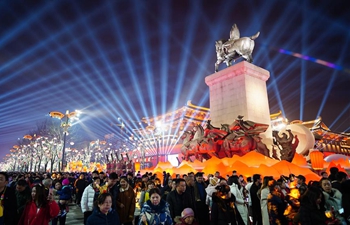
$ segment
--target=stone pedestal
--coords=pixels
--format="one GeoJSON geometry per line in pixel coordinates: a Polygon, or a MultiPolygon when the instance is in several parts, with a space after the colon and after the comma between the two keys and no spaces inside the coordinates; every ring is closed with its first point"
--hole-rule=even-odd
{"type": "MultiPolygon", "coordinates": [[[[270,76],[268,71],[245,61],[242,61],[221,71],[208,76],[204,80],[209,87],[210,93],[210,115],[212,126],[221,127],[221,124],[230,124],[240,115],[244,116],[243,120],[250,120],[258,123],[271,124],[269,106],[267,93],[266,82],[270,76]]],[[[269,129],[262,135],[263,139],[267,138],[272,139],[272,132],[270,126],[269,129]]]]}

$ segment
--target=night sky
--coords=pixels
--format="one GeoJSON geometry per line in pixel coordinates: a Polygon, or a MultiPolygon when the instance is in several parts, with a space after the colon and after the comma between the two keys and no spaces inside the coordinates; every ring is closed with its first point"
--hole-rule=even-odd
{"type": "MultiPolygon", "coordinates": [[[[82,110],[81,126],[87,138],[92,140],[117,131],[118,117],[131,128],[144,117],[152,117],[184,106],[189,99],[193,104],[209,107],[209,89],[204,81],[205,77],[213,73],[216,59],[215,40],[228,39],[231,27],[235,22],[240,30],[241,37],[250,36],[260,30],[260,35],[255,41],[254,64],[270,71],[270,78],[267,82],[270,112],[275,113],[281,110],[290,121],[298,119],[309,121],[321,116],[333,132],[350,132],[350,26],[349,1],[270,0],[266,1],[242,0],[219,1],[215,0],[187,0],[113,1],[79,0],[0,0],[0,155],[1,159],[19,139],[36,128],[37,124],[46,119],[50,111],[82,110]]],[[[226,68],[222,63],[220,69],[226,68]]]]}

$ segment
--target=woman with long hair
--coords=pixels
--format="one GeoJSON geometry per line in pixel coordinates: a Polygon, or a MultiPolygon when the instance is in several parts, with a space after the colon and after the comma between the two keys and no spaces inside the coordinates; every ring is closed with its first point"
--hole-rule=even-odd
{"type": "Polygon", "coordinates": [[[245,225],[248,225],[248,210],[247,206],[248,204],[248,200],[244,193],[245,191],[243,185],[242,187],[238,176],[231,176],[229,180],[233,183],[231,184],[230,188],[231,192],[235,197],[236,198],[235,203],[236,206],[238,211],[240,214],[245,225]]]}
{"type": "Polygon", "coordinates": [[[299,221],[301,225],[314,225],[312,224],[325,225],[326,223],[326,218],[324,204],[324,197],[322,192],[319,188],[312,186],[311,185],[302,197],[300,202],[299,217],[299,221]]]}
{"type": "Polygon", "coordinates": [[[125,225],[132,225],[132,223],[134,219],[135,205],[136,201],[136,197],[135,193],[133,189],[129,184],[126,176],[122,176],[121,178],[120,176],[120,184],[118,187],[118,193],[116,199],[116,208],[118,213],[120,217],[120,222],[125,225]]]}
{"type": "Polygon", "coordinates": [[[153,188],[149,190],[149,200],[146,201],[143,206],[140,215],[139,225],[148,224],[152,225],[155,224],[172,225],[173,222],[170,214],[169,205],[167,202],[161,199],[161,193],[159,189],[157,188],[153,188]]]}
{"type": "Polygon", "coordinates": [[[268,196],[268,210],[270,222],[271,225],[286,225],[289,223],[284,215],[284,212],[287,206],[284,200],[283,200],[280,186],[279,182],[274,181],[270,181],[272,182],[269,182],[269,187],[270,193],[268,196]]]}
{"type": "Polygon", "coordinates": [[[41,184],[37,184],[32,188],[31,197],[32,197],[31,201],[26,204],[24,211],[19,221],[18,225],[47,225],[51,219],[55,218],[59,213],[59,207],[57,203],[53,200],[52,193],[49,194],[49,196],[46,195],[44,186],[41,184]]]}
{"type": "Polygon", "coordinates": [[[235,203],[235,196],[231,194],[230,187],[227,185],[220,185],[216,187],[217,191],[212,194],[212,201],[213,199],[211,214],[211,225],[223,225],[232,224],[244,225],[244,223],[241,217],[239,212],[236,210],[235,203]]]}
{"type": "Polygon", "coordinates": [[[339,220],[339,224],[345,225],[347,224],[344,217],[338,212],[342,210],[343,210],[342,205],[342,193],[338,190],[332,187],[331,181],[327,178],[322,178],[320,181],[320,185],[323,191],[323,193],[325,200],[325,206],[326,210],[330,211],[334,211],[335,217],[335,218],[339,220]]]}
{"type": "Polygon", "coordinates": [[[269,182],[273,180],[274,179],[270,176],[265,176],[261,187],[257,194],[260,199],[261,210],[262,218],[262,224],[265,225],[270,225],[269,221],[269,217],[267,204],[268,200],[268,196],[270,192],[269,186],[269,182]]]}
{"type": "Polygon", "coordinates": [[[98,196],[96,204],[97,204],[92,214],[87,219],[86,225],[110,225],[108,224],[120,225],[120,222],[118,214],[113,208],[112,210],[112,197],[110,193],[103,193],[98,196]]]}

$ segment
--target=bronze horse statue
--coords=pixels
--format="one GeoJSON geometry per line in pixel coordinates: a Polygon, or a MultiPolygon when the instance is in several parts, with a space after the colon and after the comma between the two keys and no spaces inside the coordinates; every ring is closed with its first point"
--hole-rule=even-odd
{"type": "Polygon", "coordinates": [[[215,64],[215,72],[218,72],[218,66],[224,61],[228,67],[233,64],[231,63],[242,56],[246,61],[251,62],[253,61],[252,54],[255,44],[254,40],[259,36],[260,32],[258,32],[254,35],[250,37],[244,37],[240,38],[240,33],[238,28],[236,24],[234,24],[231,29],[230,34],[230,39],[226,40],[218,40],[215,44],[217,56],[217,60],[215,64]]]}

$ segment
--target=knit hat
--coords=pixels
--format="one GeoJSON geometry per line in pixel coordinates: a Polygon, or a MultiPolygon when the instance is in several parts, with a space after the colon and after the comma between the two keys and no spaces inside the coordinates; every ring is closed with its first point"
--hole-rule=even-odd
{"type": "Polygon", "coordinates": [[[62,185],[69,185],[69,183],[70,183],[68,179],[67,178],[62,181],[62,185]]]}
{"type": "Polygon", "coordinates": [[[183,219],[184,219],[191,216],[194,216],[194,213],[192,209],[190,208],[186,208],[182,211],[181,216],[183,219]]]}
{"type": "Polygon", "coordinates": [[[212,186],[216,186],[220,181],[220,179],[216,177],[211,177],[209,178],[209,182],[212,186]]]}

